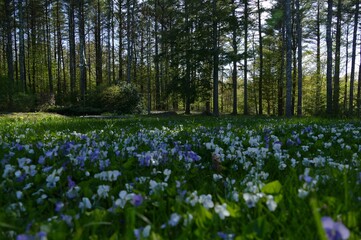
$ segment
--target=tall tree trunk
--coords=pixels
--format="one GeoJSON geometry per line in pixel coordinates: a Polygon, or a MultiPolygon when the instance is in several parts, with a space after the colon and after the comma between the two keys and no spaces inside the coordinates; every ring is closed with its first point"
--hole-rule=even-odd
{"type": "Polygon", "coordinates": [[[347,101],[348,93],[347,95],[348,85],[348,66],[349,60],[348,62],[349,56],[349,37],[348,39],[349,33],[349,25],[347,25],[346,30],[346,68],[345,66],[346,71],[345,75],[344,92],[344,100],[343,105],[344,113],[348,112],[347,111],[347,101]]]}
{"type": "Polygon", "coordinates": [[[286,116],[291,118],[292,114],[292,63],[292,38],[291,23],[290,25],[291,19],[291,5],[290,0],[285,0],[285,14],[286,36],[286,116]]]}
{"type": "Polygon", "coordinates": [[[219,106],[218,85],[218,74],[219,62],[218,41],[218,30],[217,9],[217,0],[213,0],[213,14],[212,12],[213,18],[213,37],[212,35],[213,41],[213,113],[215,116],[219,116],[219,106]]]}
{"type": "Polygon", "coordinates": [[[244,24],[244,115],[248,115],[249,114],[248,105],[248,0],[245,0],[244,3],[245,3],[244,10],[244,19],[245,17],[244,24]]]}
{"type": "Polygon", "coordinates": [[[238,86],[237,83],[237,65],[238,55],[237,40],[237,36],[238,20],[236,14],[236,9],[235,0],[232,1],[233,7],[232,16],[234,23],[233,21],[232,38],[232,43],[234,59],[233,60],[232,80],[233,96],[233,109],[232,113],[233,115],[237,115],[237,100],[238,102],[237,91],[238,86]]]}
{"type": "Polygon", "coordinates": [[[56,51],[57,57],[57,92],[58,100],[62,101],[62,75],[61,71],[62,67],[62,54],[63,50],[62,43],[62,36],[61,29],[60,16],[60,12],[62,7],[60,2],[61,1],[57,0],[56,13],[56,28],[57,48],[57,53],[56,51]]]}
{"type": "Polygon", "coordinates": [[[80,65],[79,63],[80,69],[80,89],[81,97],[83,101],[84,104],[85,102],[85,97],[87,85],[86,65],[85,46],[85,26],[84,5],[84,0],[81,0],[78,2],[79,6],[79,13],[78,11],[79,17],[79,49],[80,65]]]}
{"type": "MultiPolygon", "coordinates": [[[[14,63],[15,72],[14,87],[15,91],[19,91],[20,87],[21,89],[21,84],[19,87],[19,75],[18,58],[18,49],[17,42],[18,44],[17,35],[17,25],[16,14],[14,10],[13,13],[13,21],[14,29],[13,27],[14,35],[13,33],[14,39],[13,41],[14,45],[14,58],[15,56],[14,63]]],[[[15,6],[15,3],[14,4],[15,6]]]]}
{"type": "MultiPolygon", "coordinates": [[[[147,105],[148,115],[150,115],[151,111],[151,61],[151,32],[150,28],[151,24],[151,20],[149,16],[148,15],[147,26],[147,96],[148,94],[147,99],[148,100],[147,105]]],[[[148,10],[149,12],[149,7],[148,10]]]]}
{"type": "Polygon", "coordinates": [[[280,58],[281,63],[280,70],[280,74],[278,78],[278,116],[283,116],[284,114],[284,94],[283,96],[284,90],[284,70],[285,62],[284,58],[285,52],[285,29],[284,24],[283,24],[281,32],[281,40],[282,38],[281,45],[282,43],[281,52],[281,60],[280,58]]]}
{"type": "Polygon", "coordinates": [[[260,0],[257,1],[258,13],[258,23],[259,41],[259,58],[260,58],[259,75],[259,115],[262,115],[263,113],[262,99],[263,93],[263,46],[262,29],[262,25],[261,18],[262,10],[260,6],[260,0]]]}
{"type": "Polygon", "coordinates": [[[333,4],[333,0],[328,0],[327,22],[326,25],[326,34],[327,54],[327,71],[326,75],[327,81],[327,105],[326,110],[327,114],[332,114],[333,109],[332,102],[332,31],[332,17],[333,9],[332,11],[333,4]]]}
{"type": "Polygon", "coordinates": [[[107,31],[107,84],[110,85],[112,77],[111,67],[112,65],[112,57],[111,44],[111,40],[112,14],[112,1],[110,0],[108,0],[107,5],[107,21],[106,25],[107,31]]]}
{"type": "Polygon", "coordinates": [[[321,99],[322,78],[321,73],[321,32],[320,28],[321,22],[321,18],[320,5],[321,5],[320,1],[318,1],[317,10],[317,36],[316,65],[316,85],[315,104],[315,111],[318,115],[319,111],[320,113],[321,99]]]}
{"type": "MultiPolygon", "coordinates": [[[[361,63],[359,63],[359,74],[358,79],[357,96],[357,116],[360,117],[361,115],[361,63]]],[[[361,45],[360,47],[360,58],[361,56],[361,45]]]]}
{"type": "MultiPolygon", "coordinates": [[[[295,112],[296,102],[296,94],[297,76],[297,41],[295,35],[296,34],[292,34],[292,73],[292,114],[293,116],[295,112]]],[[[292,25],[292,33],[293,31],[293,23],[292,25]]]]}
{"type": "Polygon", "coordinates": [[[341,48],[341,9],[342,5],[341,4],[341,0],[338,0],[337,9],[337,17],[336,32],[336,36],[335,57],[334,77],[333,100],[333,113],[336,115],[340,114],[339,113],[339,106],[340,86],[340,66],[341,58],[340,54],[341,48]]]}
{"type": "Polygon", "coordinates": [[[47,51],[47,63],[48,77],[49,91],[50,95],[53,95],[54,93],[53,81],[52,66],[52,62],[51,57],[52,53],[51,48],[51,42],[49,24],[50,26],[49,19],[49,12],[48,7],[49,3],[47,0],[45,3],[46,19],[45,17],[46,25],[46,33],[47,51]]]}
{"type": "MultiPolygon", "coordinates": [[[[21,1],[18,2],[19,20],[19,62],[20,78],[20,82],[22,91],[26,92],[26,74],[25,55],[25,48],[24,29],[25,23],[24,21],[23,2],[21,1]]],[[[51,76],[49,74],[49,84],[51,79],[52,80],[51,76]]],[[[48,24],[46,25],[47,29],[47,33],[48,31],[48,24]]],[[[48,58],[51,58],[51,54],[49,54],[48,58]]],[[[46,14],[46,19],[47,21],[48,14],[46,14]]],[[[48,39],[48,43],[50,44],[50,39],[48,39]]],[[[46,5],[46,9],[47,11],[47,7],[46,5]]]]}
{"type": "Polygon", "coordinates": [[[131,82],[131,78],[132,60],[132,45],[131,28],[131,24],[133,24],[131,21],[131,5],[130,1],[132,0],[127,0],[127,83],[129,83],[131,82]]]}
{"type": "Polygon", "coordinates": [[[191,109],[190,108],[191,102],[190,98],[191,98],[190,94],[191,94],[190,90],[191,86],[191,73],[190,54],[191,53],[190,46],[190,35],[189,16],[189,9],[188,0],[185,0],[184,3],[186,31],[186,47],[185,52],[186,64],[185,83],[185,114],[190,114],[191,109]]]}
{"type": "Polygon", "coordinates": [[[115,83],[116,79],[115,62],[115,28],[116,30],[115,23],[115,16],[114,3],[112,3],[111,6],[111,23],[112,45],[111,49],[112,59],[112,83],[115,83]]]}
{"type": "Polygon", "coordinates": [[[70,89],[72,101],[75,99],[75,94],[76,88],[75,90],[76,82],[76,57],[75,36],[75,12],[74,14],[75,8],[75,0],[70,0],[68,14],[68,18],[69,38],[69,64],[70,84],[70,89]]]}
{"type": "Polygon", "coordinates": [[[354,86],[355,74],[356,56],[357,36],[358,25],[359,11],[359,0],[356,0],[356,7],[354,19],[353,41],[352,48],[352,55],[351,70],[350,83],[349,102],[349,114],[352,115],[353,113],[354,103],[354,86]]]}
{"type": "Polygon", "coordinates": [[[8,89],[7,93],[8,93],[9,104],[9,108],[13,107],[12,106],[12,98],[14,82],[14,73],[13,52],[13,47],[12,42],[13,44],[12,35],[12,29],[11,22],[12,10],[11,1],[9,0],[5,0],[5,14],[6,22],[5,20],[6,40],[6,50],[7,66],[8,86],[7,90],[8,89]]]}
{"type": "Polygon", "coordinates": [[[119,69],[118,70],[118,78],[117,83],[119,84],[123,79],[123,16],[122,12],[123,4],[123,0],[119,0],[118,3],[118,20],[119,24],[118,31],[119,52],[118,53],[119,69]]]}
{"type": "Polygon", "coordinates": [[[161,110],[161,99],[160,84],[160,80],[159,61],[159,44],[158,21],[158,0],[155,0],[155,7],[154,5],[155,13],[154,31],[155,37],[155,54],[154,58],[155,70],[155,104],[156,110],[161,110]]]}
{"type": "Polygon", "coordinates": [[[297,111],[297,116],[302,116],[302,84],[303,78],[302,59],[302,49],[303,51],[302,44],[302,34],[301,15],[300,4],[300,0],[296,0],[296,4],[297,20],[296,24],[297,26],[297,33],[298,53],[298,79],[298,92],[297,111]]]}
{"type": "Polygon", "coordinates": [[[95,26],[95,42],[96,68],[96,86],[100,86],[102,83],[103,82],[102,77],[102,63],[103,65],[102,56],[102,51],[101,32],[101,11],[100,0],[97,0],[96,7],[95,26]]]}

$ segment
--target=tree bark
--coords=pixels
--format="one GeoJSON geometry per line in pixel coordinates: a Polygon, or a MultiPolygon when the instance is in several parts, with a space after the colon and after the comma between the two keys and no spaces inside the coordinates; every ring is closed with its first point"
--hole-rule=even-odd
{"type": "Polygon", "coordinates": [[[285,15],[286,37],[286,117],[291,117],[292,115],[292,62],[292,43],[291,20],[291,6],[290,0],[285,0],[285,15]]]}
{"type": "Polygon", "coordinates": [[[68,18],[69,38],[69,65],[70,85],[70,89],[72,101],[75,99],[75,94],[76,88],[75,90],[76,82],[76,57],[75,36],[75,4],[74,0],[70,0],[68,14],[68,18]]]}
{"type": "Polygon", "coordinates": [[[100,0],[97,0],[96,7],[95,26],[95,42],[96,68],[96,86],[100,86],[102,83],[103,82],[102,77],[102,63],[103,65],[102,56],[102,51],[101,32],[101,11],[100,0]]]}
{"type": "Polygon", "coordinates": [[[237,115],[237,101],[238,103],[237,90],[238,86],[237,81],[237,65],[238,55],[237,40],[237,36],[238,20],[236,16],[236,11],[235,0],[232,1],[233,7],[232,16],[234,23],[233,21],[232,32],[232,43],[234,59],[233,60],[232,78],[233,98],[233,109],[232,113],[233,115],[237,115]]]}
{"type": "Polygon", "coordinates": [[[333,114],[338,115],[339,113],[339,107],[340,87],[340,70],[341,54],[340,56],[341,50],[341,17],[342,19],[341,13],[341,9],[342,5],[341,4],[341,0],[338,0],[337,9],[337,19],[336,30],[336,34],[335,59],[334,75],[333,100],[333,114]]]}
{"type": "Polygon", "coordinates": [[[217,0],[213,0],[213,14],[212,12],[213,18],[213,25],[212,23],[213,29],[213,37],[212,35],[213,41],[213,113],[215,116],[219,116],[219,110],[218,81],[219,60],[218,43],[218,30],[217,9],[217,0]]]}
{"type": "Polygon", "coordinates": [[[302,50],[303,52],[302,43],[302,34],[301,15],[300,4],[300,0],[296,0],[296,7],[297,17],[296,15],[297,21],[296,23],[297,27],[297,33],[298,53],[298,79],[298,92],[297,111],[297,116],[302,116],[302,97],[303,99],[302,92],[303,75],[302,60],[302,50]]]}
{"type": "Polygon", "coordinates": [[[244,26],[244,50],[245,48],[244,53],[244,115],[248,115],[249,114],[248,105],[248,0],[245,0],[244,13],[244,19],[245,17],[244,26]]]}
{"type": "MultiPolygon", "coordinates": [[[[18,5],[19,5],[18,9],[19,13],[19,62],[20,82],[22,91],[26,92],[26,74],[25,55],[25,49],[24,28],[25,24],[24,19],[23,5],[22,1],[19,1],[18,5]]],[[[51,79],[49,75],[49,83],[51,79]]],[[[47,27],[48,29],[48,25],[47,23],[47,27]]],[[[46,17],[48,16],[47,14],[46,17]]],[[[50,44],[50,39],[49,42],[50,44]]]]}
{"type": "Polygon", "coordinates": [[[322,81],[321,72],[321,32],[320,28],[321,22],[320,2],[318,0],[317,11],[317,34],[317,41],[316,60],[316,87],[315,106],[315,112],[318,114],[320,112],[321,100],[320,96],[321,96],[322,81]]]}
{"type": "Polygon", "coordinates": [[[260,0],[257,1],[258,13],[258,23],[259,41],[259,56],[260,60],[259,73],[259,96],[259,115],[263,115],[263,108],[262,104],[263,100],[262,101],[263,93],[263,47],[262,28],[261,15],[262,11],[260,5],[260,0]]]}
{"type": "Polygon", "coordinates": [[[9,108],[13,107],[12,106],[12,98],[14,82],[14,72],[13,53],[12,36],[11,15],[12,17],[11,9],[12,9],[10,0],[5,0],[5,16],[6,22],[5,20],[6,40],[6,50],[7,66],[8,86],[8,90],[9,108]]]}
{"type": "Polygon", "coordinates": [[[281,60],[280,72],[278,80],[278,116],[283,116],[284,114],[284,75],[285,59],[284,61],[285,49],[285,29],[284,24],[283,24],[281,32],[281,40],[282,38],[281,45],[282,43],[281,50],[281,57],[280,62],[281,60]]]}
{"type": "Polygon", "coordinates": [[[84,5],[84,0],[81,0],[78,2],[79,6],[79,10],[78,14],[79,22],[79,49],[80,65],[79,63],[80,71],[80,91],[82,100],[85,101],[85,97],[87,85],[86,65],[85,46],[85,26],[84,5]]]}
{"type": "Polygon", "coordinates": [[[332,11],[333,4],[333,0],[328,0],[327,22],[326,25],[326,34],[327,54],[327,71],[326,75],[327,87],[327,100],[326,113],[330,115],[330,113],[331,115],[333,110],[332,101],[332,35],[331,37],[332,31],[332,17],[333,9],[332,11]]]}
{"type": "Polygon", "coordinates": [[[356,56],[357,36],[358,25],[359,11],[359,0],[356,0],[356,7],[354,19],[353,41],[352,48],[352,55],[351,70],[350,83],[349,102],[349,114],[351,115],[353,114],[354,104],[354,88],[355,74],[356,56]]]}

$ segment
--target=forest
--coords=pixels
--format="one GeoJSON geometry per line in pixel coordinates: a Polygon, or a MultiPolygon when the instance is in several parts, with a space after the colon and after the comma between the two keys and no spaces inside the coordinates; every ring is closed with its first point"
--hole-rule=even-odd
{"type": "Polygon", "coordinates": [[[121,113],[158,111],[207,112],[217,115],[226,113],[250,115],[300,116],[307,115],[360,116],[361,110],[360,57],[359,0],[150,0],[2,0],[0,6],[0,111],[58,111],[66,109],[86,109],[90,112],[117,112],[121,113]]]}

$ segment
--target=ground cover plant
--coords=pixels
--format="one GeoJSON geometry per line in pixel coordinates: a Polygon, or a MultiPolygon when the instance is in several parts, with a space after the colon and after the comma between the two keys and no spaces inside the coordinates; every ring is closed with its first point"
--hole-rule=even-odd
{"type": "Polygon", "coordinates": [[[0,179],[0,239],[361,239],[361,126],[360,121],[312,119],[296,119],[237,117],[131,117],[120,119],[101,119],[67,118],[55,115],[8,115],[0,117],[0,158],[1,162],[0,179]]]}

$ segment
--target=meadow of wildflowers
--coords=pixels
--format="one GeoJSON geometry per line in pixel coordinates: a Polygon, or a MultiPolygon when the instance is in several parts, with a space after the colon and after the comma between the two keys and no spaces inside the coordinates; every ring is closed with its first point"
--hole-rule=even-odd
{"type": "Polygon", "coordinates": [[[0,239],[361,239],[361,123],[357,121],[302,119],[266,119],[231,117],[212,118],[208,117],[132,118],[110,120],[51,117],[0,117],[0,239]]]}

